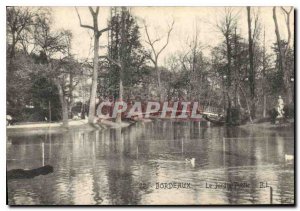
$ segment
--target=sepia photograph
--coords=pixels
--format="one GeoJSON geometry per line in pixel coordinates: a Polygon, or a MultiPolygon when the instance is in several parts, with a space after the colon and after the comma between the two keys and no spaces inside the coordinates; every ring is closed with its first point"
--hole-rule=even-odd
{"type": "Polygon", "coordinates": [[[293,6],[176,6],[6,6],[6,202],[8,206],[25,205],[108,205],[115,206],[138,205],[147,206],[151,205],[242,206],[295,206],[295,171],[295,90],[296,84],[295,65],[295,10],[293,6]]]}

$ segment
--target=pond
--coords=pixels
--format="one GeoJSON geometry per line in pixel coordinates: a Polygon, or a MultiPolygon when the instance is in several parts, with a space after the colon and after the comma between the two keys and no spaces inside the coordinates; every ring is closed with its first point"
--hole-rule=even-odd
{"type": "Polygon", "coordinates": [[[32,179],[24,179],[8,180],[8,202],[11,206],[15,204],[26,205],[32,204],[45,205],[157,205],[180,204],[184,205],[193,204],[199,205],[216,204],[284,204],[294,203],[294,164],[285,159],[286,155],[294,155],[294,133],[292,128],[281,130],[271,130],[231,127],[208,127],[197,122],[184,122],[162,121],[157,120],[149,123],[138,123],[122,129],[111,129],[89,132],[77,130],[58,134],[49,133],[36,135],[11,135],[7,137],[7,170],[20,168],[25,169],[32,169],[47,165],[53,166],[55,172],[45,175],[38,176],[32,179]]]}

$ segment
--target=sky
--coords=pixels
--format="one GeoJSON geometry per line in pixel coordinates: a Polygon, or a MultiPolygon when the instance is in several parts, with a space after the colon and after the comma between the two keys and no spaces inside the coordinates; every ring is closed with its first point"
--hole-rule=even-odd
{"type": "MultiPolygon", "coordinates": [[[[146,38],[145,31],[143,25],[143,20],[147,24],[151,38],[163,36],[162,42],[157,44],[158,50],[164,44],[169,23],[170,25],[173,19],[175,22],[173,31],[172,31],[169,44],[159,59],[159,63],[163,64],[169,56],[178,51],[186,49],[188,41],[192,38],[195,33],[197,27],[199,34],[199,39],[207,56],[212,48],[222,41],[222,36],[216,27],[217,23],[221,21],[224,16],[224,7],[131,7],[131,12],[136,18],[140,27],[141,37],[141,41],[144,46],[149,47],[145,42],[146,38]]],[[[64,29],[69,29],[73,34],[73,38],[72,51],[78,59],[92,58],[93,54],[92,49],[93,42],[92,38],[93,32],[89,29],[79,27],[79,21],[74,7],[52,7],[53,17],[53,26],[55,30],[64,29]]],[[[251,7],[252,12],[259,13],[262,29],[261,37],[260,41],[263,42],[263,32],[265,29],[265,38],[267,48],[269,52],[272,44],[276,41],[275,30],[273,19],[272,7],[251,7]]],[[[238,21],[238,31],[246,41],[248,36],[247,21],[247,12],[246,7],[233,7],[233,13],[237,15],[238,21]]],[[[100,7],[98,19],[100,29],[107,27],[107,21],[110,15],[110,7],[100,7]]],[[[284,16],[280,8],[277,8],[277,17],[282,39],[287,39],[287,29],[284,16]]],[[[92,18],[87,7],[77,7],[83,24],[92,25],[92,18]]],[[[107,45],[107,32],[100,37],[100,46],[107,45]]],[[[292,13],[291,21],[292,39],[294,38],[294,18],[292,13]]],[[[100,49],[100,54],[105,54],[105,48],[100,49]]]]}

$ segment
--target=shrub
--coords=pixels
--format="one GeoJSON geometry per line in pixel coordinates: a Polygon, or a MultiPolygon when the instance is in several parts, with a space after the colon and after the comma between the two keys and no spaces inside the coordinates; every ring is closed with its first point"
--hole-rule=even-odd
{"type": "Polygon", "coordinates": [[[293,118],[295,113],[294,112],[294,105],[285,105],[283,111],[284,109],[284,117],[287,119],[293,118]]]}
{"type": "Polygon", "coordinates": [[[268,111],[270,118],[272,124],[275,124],[276,120],[277,117],[279,113],[278,112],[276,109],[277,108],[272,108],[272,109],[268,111]]]}
{"type": "Polygon", "coordinates": [[[236,108],[233,108],[229,109],[228,107],[227,112],[227,117],[226,121],[228,125],[239,125],[240,123],[240,109],[236,108]]]}

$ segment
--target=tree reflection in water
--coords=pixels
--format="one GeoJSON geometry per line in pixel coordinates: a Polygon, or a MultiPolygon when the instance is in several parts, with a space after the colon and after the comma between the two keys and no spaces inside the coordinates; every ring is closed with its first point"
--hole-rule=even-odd
{"type": "Polygon", "coordinates": [[[31,169],[40,166],[42,162],[42,143],[44,143],[44,163],[54,167],[54,173],[27,180],[14,180],[8,181],[8,204],[113,204],[117,205],[142,204],[226,204],[269,203],[269,190],[257,188],[260,181],[266,181],[274,188],[273,203],[292,203],[294,196],[294,176],[293,165],[286,165],[284,158],[285,154],[294,154],[293,128],[282,131],[255,130],[238,128],[214,127],[208,127],[197,122],[181,122],[157,121],[152,123],[136,124],[127,128],[88,132],[82,131],[71,131],[61,134],[28,135],[24,136],[13,135],[9,137],[11,144],[7,145],[7,170],[19,168],[31,169]],[[205,187],[205,183],[217,181],[229,183],[240,182],[250,182],[250,188],[232,191],[224,190],[210,190],[205,187]],[[192,189],[156,189],[156,182],[191,182],[192,189]],[[185,162],[185,158],[195,158],[196,162],[194,167],[185,162]]]}

